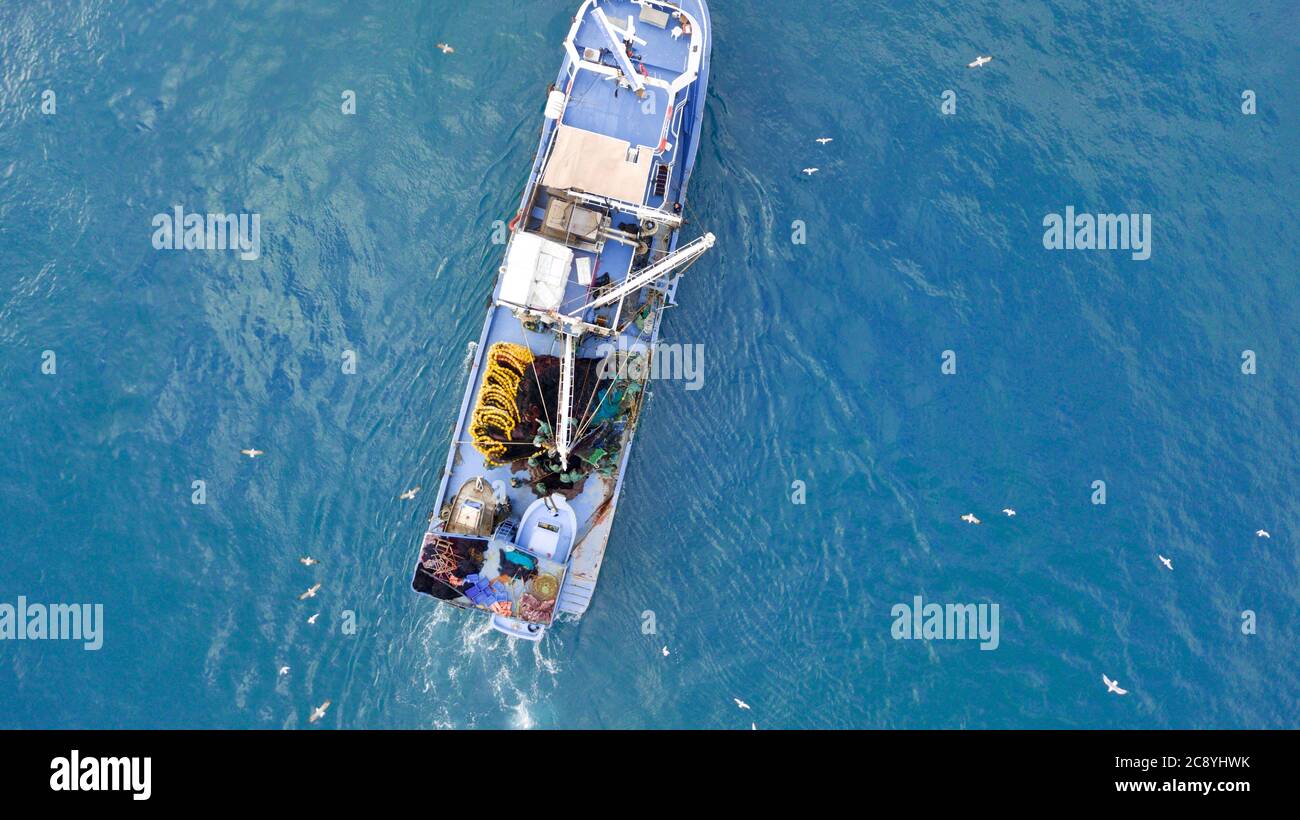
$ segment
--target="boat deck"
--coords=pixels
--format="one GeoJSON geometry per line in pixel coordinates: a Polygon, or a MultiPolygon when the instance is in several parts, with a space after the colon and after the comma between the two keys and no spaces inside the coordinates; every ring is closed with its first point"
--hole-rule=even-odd
{"type": "Polygon", "coordinates": [[[646,99],[640,99],[629,89],[619,89],[617,84],[603,75],[589,71],[581,71],[576,76],[562,120],[565,124],[624,140],[633,145],[658,146],[665,116],[670,102],[667,90],[651,86],[646,87],[646,99]]]}
{"type": "MultiPolygon", "coordinates": [[[[444,497],[475,477],[482,476],[497,490],[498,498],[507,498],[515,515],[522,513],[537,497],[533,491],[527,470],[514,471],[510,464],[488,466],[483,456],[463,434],[464,422],[457,426],[458,440],[453,443],[454,451],[444,497]],[[518,487],[511,487],[511,478],[517,479],[518,487]]],[[[482,357],[493,343],[506,342],[526,345],[538,355],[559,355],[558,343],[554,334],[549,332],[537,333],[525,329],[508,308],[499,306],[492,309],[476,354],[480,361],[476,361],[467,395],[470,407],[480,390],[485,371],[480,365],[482,357]]],[[[590,477],[582,485],[580,493],[567,501],[577,516],[580,540],[596,516],[597,511],[607,500],[612,486],[609,482],[591,481],[590,477]]],[[[599,356],[601,345],[610,345],[613,341],[587,337],[577,351],[580,358],[599,356]]],[[[634,326],[620,338],[632,350],[645,350],[648,339],[639,338],[634,326]]]]}
{"type": "MultiPolygon", "coordinates": [[[[686,70],[689,53],[689,36],[673,37],[673,28],[678,27],[672,20],[663,28],[641,19],[642,7],[630,0],[606,0],[598,4],[610,21],[616,25],[625,25],[629,16],[633,19],[636,37],[646,41],[646,45],[634,44],[634,52],[643,59],[636,61],[645,64],[648,70],[663,72],[663,76],[677,76],[686,70]]],[[[590,48],[598,50],[609,47],[608,40],[591,18],[586,17],[573,41],[579,49],[590,48]]]]}

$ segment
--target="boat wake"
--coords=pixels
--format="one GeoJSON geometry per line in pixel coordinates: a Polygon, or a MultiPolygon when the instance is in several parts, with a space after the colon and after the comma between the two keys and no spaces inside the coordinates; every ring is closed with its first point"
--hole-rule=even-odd
{"type": "Polygon", "coordinates": [[[420,673],[423,691],[434,712],[430,717],[432,727],[445,729],[494,728],[530,729],[544,724],[540,717],[557,688],[557,677],[561,670],[562,641],[532,642],[514,640],[494,629],[488,619],[469,618],[449,607],[439,607],[432,611],[427,621],[421,648],[425,657],[420,673]]]}

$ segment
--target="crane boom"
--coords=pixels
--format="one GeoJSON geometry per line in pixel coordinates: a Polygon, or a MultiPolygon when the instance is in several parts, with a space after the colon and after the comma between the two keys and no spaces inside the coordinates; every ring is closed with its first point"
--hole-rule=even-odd
{"type": "Polygon", "coordinates": [[[706,233],[676,250],[662,259],[628,276],[624,283],[585,305],[571,316],[581,316],[586,310],[598,308],[616,301],[648,284],[656,279],[681,267],[695,260],[715,244],[716,239],[713,233],[706,233]]]}

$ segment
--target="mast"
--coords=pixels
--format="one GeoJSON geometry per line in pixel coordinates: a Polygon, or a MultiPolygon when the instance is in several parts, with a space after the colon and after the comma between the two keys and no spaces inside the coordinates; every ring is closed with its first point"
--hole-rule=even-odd
{"type": "Polygon", "coordinates": [[[561,377],[559,401],[559,419],[556,431],[556,443],[562,469],[567,471],[570,448],[570,421],[572,398],[573,379],[576,351],[576,335],[565,331],[564,336],[564,351],[561,363],[561,377]]]}
{"type": "MultiPolygon", "coordinates": [[[[627,81],[632,87],[638,98],[643,97],[645,87],[641,77],[632,64],[626,52],[626,47],[618,32],[600,8],[594,8],[591,13],[600,25],[611,45],[611,50],[621,67],[627,81]]],[[[635,40],[634,31],[630,30],[624,32],[627,40],[635,40]]]]}

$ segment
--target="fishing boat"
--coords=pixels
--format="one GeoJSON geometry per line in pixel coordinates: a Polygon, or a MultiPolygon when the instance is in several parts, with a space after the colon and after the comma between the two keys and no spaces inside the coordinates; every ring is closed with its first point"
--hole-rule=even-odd
{"type": "Polygon", "coordinates": [[[545,94],[540,142],[518,210],[508,224],[506,248],[477,345],[428,530],[423,537],[413,581],[415,591],[490,617],[492,627],[515,638],[537,641],[559,620],[579,619],[589,608],[604,558],[639,419],[643,416],[661,323],[686,269],[715,244],[713,233],[683,238],[687,186],[700,144],[712,38],[705,0],[585,0],[568,29],[560,72],[545,94]]]}

